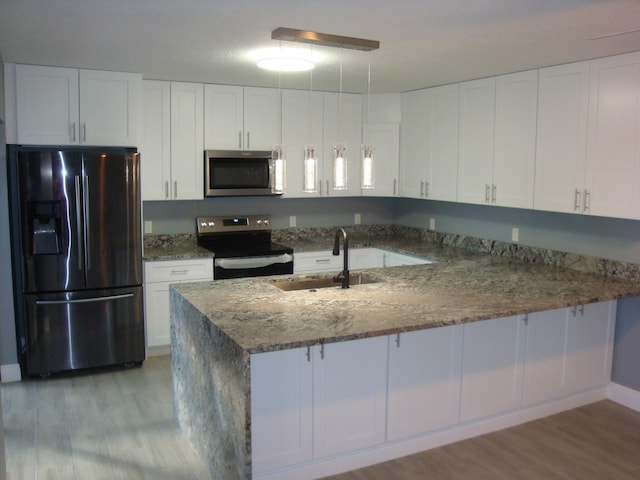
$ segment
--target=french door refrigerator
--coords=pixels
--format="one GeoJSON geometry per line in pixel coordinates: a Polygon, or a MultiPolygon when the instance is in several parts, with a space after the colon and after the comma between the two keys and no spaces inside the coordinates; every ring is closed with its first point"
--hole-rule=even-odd
{"type": "Polygon", "coordinates": [[[133,149],[82,149],[70,147],[48,148],[9,146],[9,161],[14,277],[16,297],[16,319],[20,362],[23,375],[31,376],[63,371],[120,364],[141,363],[146,356],[143,313],[141,239],[140,220],[139,154],[133,149]]]}

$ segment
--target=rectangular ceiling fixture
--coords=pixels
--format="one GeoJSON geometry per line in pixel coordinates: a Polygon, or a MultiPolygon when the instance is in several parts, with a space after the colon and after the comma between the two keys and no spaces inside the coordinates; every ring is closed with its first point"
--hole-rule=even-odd
{"type": "Polygon", "coordinates": [[[299,42],[332,47],[346,48],[363,51],[370,51],[378,49],[380,45],[379,41],[349,37],[288,28],[280,27],[272,31],[271,39],[299,42]]]}

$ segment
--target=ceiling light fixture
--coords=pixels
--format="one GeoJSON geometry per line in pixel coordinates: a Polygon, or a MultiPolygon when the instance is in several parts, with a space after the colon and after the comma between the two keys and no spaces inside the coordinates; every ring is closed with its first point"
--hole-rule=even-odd
{"type": "Polygon", "coordinates": [[[280,27],[272,31],[271,39],[273,39],[297,42],[333,47],[353,49],[363,51],[369,51],[378,49],[380,45],[379,41],[321,33],[317,32],[293,29],[291,28],[280,27]]]}

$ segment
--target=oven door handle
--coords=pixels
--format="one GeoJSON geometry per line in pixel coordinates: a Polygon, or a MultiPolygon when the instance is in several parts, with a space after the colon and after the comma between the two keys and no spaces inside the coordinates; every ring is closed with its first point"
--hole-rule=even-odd
{"type": "Polygon", "coordinates": [[[289,263],[293,261],[293,255],[285,253],[285,254],[271,256],[249,257],[223,258],[215,258],[215,266],[226,269],[240,269],[265,267],[270,265],[284,263],[289,263]]]}

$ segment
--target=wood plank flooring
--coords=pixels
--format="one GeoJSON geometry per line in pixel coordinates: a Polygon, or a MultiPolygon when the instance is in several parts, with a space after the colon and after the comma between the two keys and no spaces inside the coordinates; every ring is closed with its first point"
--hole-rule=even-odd
{"type": "MultiPolygon", "coordinates": [[[[175,422],[169,357],[152,357],[140,368],[5,384],[1,386],[7,460],[8,480],[62,479],[67,480],[104,479],[207,480],[206,470],[175,422]]],[[[366,468],[330,477],[325,480],[504,480],[567,480],[640,479],[640,414],[610,401],[603,401],[530,423],[366,468]]]]}
{"type": "Polygon", "coordinates": [[[7,459],[8,480],[46,479],[101,480],[113,479],[198,480],[206,478],[205,468],[174,420],[170,357],[154,357],[145,361],[142,367],[84,375],[77,375],[5,384],[1,387],[7,459]]]}
{"type": "Polygon", "coordinates": [[[327,480],[490,480],[640,480],[640,413],[609,401],[603,401],[573,410],[514,427],[377,465],[326,478],[327,480]]]}

